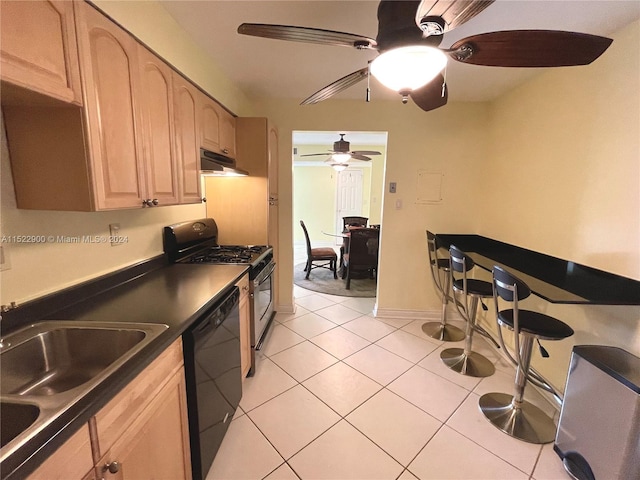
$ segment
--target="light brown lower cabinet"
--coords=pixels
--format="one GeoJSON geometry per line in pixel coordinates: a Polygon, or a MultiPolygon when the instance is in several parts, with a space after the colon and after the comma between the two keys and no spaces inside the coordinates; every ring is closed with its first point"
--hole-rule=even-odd
{"type": "Polygon", "coordinates": [[[42,464],[27,478],[30,480],[57,480],[84,479],[89,475],[89,478],[93,478],[94,471],[93,468],[94,464],[93,460],[88,426],[86,424],[60,447],[42,464]]]}
{"type": "Polygon", "coordinates": [[[64,444],[30,476],[28,480],[74,480],[103,479],[107,480],[152,479],[190,480],[191,472],[185,382],[181,339],[178,339],[121,391],[69,440],[64,444]]]}
{"type": "Polygon", "coordinates": [[[250,306],[249,283],[248,274],[245,274],[236,284],[240,290],[239,308],[240,324],[240,342],[241,364],[241,374],[243,381],[251,369],[251,342],[250,319],[250,306]]]}

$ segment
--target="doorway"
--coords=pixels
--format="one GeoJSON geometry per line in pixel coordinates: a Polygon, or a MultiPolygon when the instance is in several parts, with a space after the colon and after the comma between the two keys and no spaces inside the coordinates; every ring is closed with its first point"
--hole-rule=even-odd
{"type": "Polygon", "coordinates": [[[300,222],[304,221],[309,233],[310,241],[313,247],[332,247],[337,249],[336,238],[327,234],[334,235],[342,230],[342,215],[338,189],[339,180],[342,172],[359,172],[342,177],[360,184],[360,188],[355,187],[348,195],[346,185],[340,195],[345,195],[343,199],[345,204],[349,203],[348,198],[353,197],[352,208],[357,209],[355,198],[359,197],[360,205],[355,215],[368,217],[371,224],[381,224],[387,142],[387,132],[329,131],[293,131],[292,139],[293,153],[293,204],[294,266],[306,260],[306,245],[300,222]],[[335,141],[340,140],[340,134],[344,134],[344,140],[350,142],[350,150],[380,151],[380,155],[370,155],[371,161],[350,161],[347,169],[340,172],[329,165],[335,141]],[[357,180],[359,174],[361,180],[357,180]]]}

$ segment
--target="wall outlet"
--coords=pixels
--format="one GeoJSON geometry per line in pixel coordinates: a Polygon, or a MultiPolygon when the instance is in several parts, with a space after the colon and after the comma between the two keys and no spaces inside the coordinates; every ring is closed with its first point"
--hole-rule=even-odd
{"type": "Polygon", "coordinates": [[[9,255],[9,250],[7,246],[5,245],[0,245],[0,271],[9,270],[11,267],[9,255]]]}
{"type": "Polygon", "coordinates": [[[118,238],[122,236],[121,228],[119,223],[115,223],[113,224],[109,224],[111,246],[118,246],[123,244],[117,240],[118,238]]]}
{"type": "Polygon", "coordinates": [[[389,193],[396,193],[396,182],[390,182],[389,187],[389,193]]]}

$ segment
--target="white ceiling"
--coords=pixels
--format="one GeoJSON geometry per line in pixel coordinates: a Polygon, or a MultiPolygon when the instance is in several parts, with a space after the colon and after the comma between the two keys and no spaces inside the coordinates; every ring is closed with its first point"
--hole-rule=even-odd
{"type": "MultiPolygon", "coordinates": [[[[300,0],[217,0],[211,1],[159,0],[173,17],[214,60],[229,77],[248,95],[303,99],[333,81],[366,66],[368,61],[378,54],[374,51],[360,51],[350,48],[316,45],[245,36],[236,33],[237,27],[243,22],[297,25],[354,33],[375,38],[377,33],[377,1],[365,0],[334,1],[300,0]]],[[[499,0],[467,23],[446,34],[440,47],[447,48],[458,39],[484,32],[514,29],[549,29],[574,31],[607,36],[640,17],[640,1],[600,0],[535,0],[499,0]]],[[[535,75],[544,69],[482,67],[450,61],[446,74],[449,87],[449,101],[485,101],[493,99],[535,75]]],[[[371,79],[372,99],[397,99],[397,94],[386,89],[371,79]]],[[[366,85],[365,81],[339,94],[336,98],[364,98],[366,85]]],[[[629,46],[630,55],[638,55],[638,45],[629,46]]]]}

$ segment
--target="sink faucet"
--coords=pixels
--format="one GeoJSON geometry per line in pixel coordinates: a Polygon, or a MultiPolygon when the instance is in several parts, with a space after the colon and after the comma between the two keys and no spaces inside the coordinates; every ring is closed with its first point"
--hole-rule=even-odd
{"type": "Polygon", "coordinates": [[[4,338],[2,338],[2,331],[1,327],[2,319],[2,314],[18,307],[15,301],[13,301],[8,305],[1,305],[0,308],[0,349],[11,346],[9,342],[5,342],[4,338]]]}

